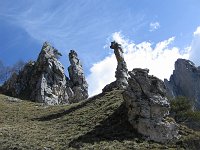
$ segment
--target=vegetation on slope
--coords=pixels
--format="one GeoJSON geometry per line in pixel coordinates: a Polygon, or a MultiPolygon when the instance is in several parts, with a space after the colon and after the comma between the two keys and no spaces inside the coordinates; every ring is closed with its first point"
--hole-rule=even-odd
{"type": "Polygon", "coordinates": [[[185,148],[195,149],[199,146],[200,134],[191,130],[184,126],[180,126],[180,134],[182,135],[180,139],[164,145],[150,141],[145,141],[132,129],[127,120],[126,110],[124,107],[122,95],[122,91],[114,91],[98,95],[85,101],[76,104],[59,106],[46,106],[38,103],[34,103],[27,101],[16,100],[0,94],[0,150],[16,149],[49,149],[47,150],[56,149],[129,149],[187,149],[185,148]]]}
{"type": "Polygon", "coordinates": [[[171,109],[170,114],[176,121],[176,122],[184,124],[191,128],[196,130],[200,130],[200,111],[196,110],[193,110],[193,107],[192,100],[189,99],[185,97],[179,96],[181,97],[174,98],[176,99],[171,100],[171,109]]]}

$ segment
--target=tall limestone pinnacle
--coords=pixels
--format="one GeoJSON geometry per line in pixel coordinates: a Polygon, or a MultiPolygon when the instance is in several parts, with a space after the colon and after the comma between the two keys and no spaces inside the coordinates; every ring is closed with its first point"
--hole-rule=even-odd
{"type": "Polygon", "coordinates": [[[88,85],[85,78],[83,68],[81,63],[76,52],[73,50],[71,50],[69,54],[69,60],[71,65],[68,68],[69,75],[71,83],[71,87],[74,92],[74,99],[73,97],[74,102],[77,102],[81,100],[82,99],[88,98],[88,85]]]}
{"type": "Polygon", "coordinates": [[[69,96],[67,95],[70,95],[70,90],[67,90],[68,86],[67,88],[66,82],[67,84],[67,79],[64,73],[64,69],[63,65],[59,62],[57,58],[59,54],[61,56],[57,49],[56,49],[47,42],[46,41],[43,45],[42,49],[35,65],[35,69],[36,76],[31,80],[35,81],[36,79],[37,83],[34,86],[33,91],[31,94],[31,99],[35,99],[39,102],[43,102],[52,105],[62,103],[68,103],[69,96]]]}
{"type": "MultiPolygon", "coordinates": [[[[82,67],[77,72],[72,69],[70,72],[70,81],[65,74],[64,67],[58,60],[59,56],[62,56],[61,53],[47,42],[45,42],[42,47],[41,51],[36,61],[27,63],[23,69],[17,74],[13,74],[9,80],[5,82],[2,88],[3,93],[16,97],[24,99],[29,99],[33,101],[44,103],[49,105],[53,105],[66,103],[70,103],[77,102],[88,97],[87,84],[84,79],[84,83],[78,83],[75,81],[83,80],[84,75],[83,72],[82,67]],[[81,95],[76,91],[80,92],[81,90],[81,95]],[[79,97],[77,100],[77,94],[79,97]],[[82,76],[78,75],[81,74],[82,76]]],[[[79,68],[75,65],[76,70],[79,68]]],[[[77,61],[79,59],[76,57],[77,61]]],[[[77,65],[80,66],[82,65],[77,65]]]]}
{"type": "Polygon", "coordinates": [[[114,53],[116,57],[117,61],[117,67],[115,73],[116,81],[113,82],[108,85],[105,86],[102,91],[104,92],[109,91],[111,91],[113,89],[125,89],[128,85],[128,80],[129,74],[128,76],[128,71],[126,63],[124,59],[123,52],[121,45],[114,41],[112,42],[111,43],[110,49],[114,49],[114,53]]]}
{"type": "Polygon", "coordinates": [[[113,49],[114,49],[114,53],[116,57],[117,61],[118,65],[117,63],[117,68],[115,74],[117,85],[120,85],[118,86],[123,88],[127,86],[128,84],[127,80],[128,78],[128,71],[126,63],[124,59],[123,52],[123,51],[120,44],[119,44],[114,41],[115,42],[111,42],[111,44],[110,48],[113,49]]]}

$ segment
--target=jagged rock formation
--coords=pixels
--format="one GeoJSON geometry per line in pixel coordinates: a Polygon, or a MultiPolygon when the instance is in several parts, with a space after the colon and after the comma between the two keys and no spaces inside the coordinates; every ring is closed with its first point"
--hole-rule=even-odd
{"type": "Polygon", "coordinates": [[[148,75],[149,69],[134,69],[129,72],[130,77],[128,81],[129,84],[123,95],[128,111],[128,119],[130,123],[133,127],[135,129],[141,134],[150,140],[152,140],[163,143],[176,137],[177,137],[178,133],[177,124],[173,120],[169,121],[167,119],[169,112],[170,106],[168,100],[166,96],[166,90],[163,81],[153,76],[148,75]]]}
{"type": "Polygon", "coordinates": [[[168,96],[174,98],[178,96],[184,96],[189,98],[195,102],[194,105],[194,106],[196,109],[200,109],[200,68],[195,66],[196,65],[192,62],[188,60],[182,59],[178,59],[175,63],[175,69],[172,74],[169,81],[166,78],[164,81],[167,88],[167,90],[168,96]]]}
{"type": "Polygon", "coordinates": [[[68,68],[68,69],[70,80],[71,85],[70,86],[72,90],[74,93],[73,102],[77,102],[81,100],[81,99],[85,99],[88,98],[88,85],[85,78],[82,66],[78,57],[77,53],[73,50],[71,50],[69,54],[69,56],[70,64],[71,64],[68,68]]]}
{"type": "MultiPolygon", "coordinates": [[[[72,102],[87,98],[88,94],[87,88],[82,85],[88,85],[84,79],[84,83],[76,84],[74,78],[79,79],[79,72],[71,71],[70,76],[71,80],[68,79],[65,74],[63,65],[58,61],[58,57],[62,55],[57,50],[49,44],[50,43],[45,42],[40,53],[36,62],[30,62],[26,64],[24,68],[20,71],[18,75],[14,73],[11,78],[2,86],[3,93],[16,97],[19,97],[25,99],[29,99],[33,101],[45,103],[49,105],[52,105],[66,103],[72,103],[72,102]],[[84,87],[82,94],[83,95],[79,94],[79,99],[76,98],[77,91],[75,86],[78,86],[80,90],[84,87]]],[[[80,64],[75,64],[71,59],[70,61],[72,66],[76,67],[76,66],[80,64]]],[[[82,79],[84,76],[83,71],[82,73],[82,79]]]]}
{"type": "Polygon", "coordinates": [[[110,84],[104,87],[103,92],[111,91],[114,89],[118,89],[125,90],[123,94],[124,99],[126,104],[126,108],[128,109],[128,119],[130,123],[133,127],[135,129],[141,134],[148,139],[164,143],[174,138],[178,137],[178,126],[174,120],[166,119],[169,114],[170,105],[166,96],[166,90],[164,84],[164,82],[157,78],[153,76],[148,75],[149,71],[148,69],[143,69],[137,68],[132,71],[128,73],[126,63],[123,56],[123,52],[120,44],[115,42],[111,42],[110,48],[114,49],[114,52],[118,63],[116,72],[115,73],[116,80],[110,84]]]}
{"type": "Polygon", "coordinates": [[[124,59],[123,52],[121,45],[117,43],[114,41],[115,42],[111,42],[111,44],[110,48],[113,49],[114,49],[114,53],[116,57],[117,61],[118,65],[117,63],[117,68],[115,73],[116,81],[115,81],[108,85],[104,87],[103,92],[110,91],[114,89],[125,89],[128,85],[128,71],[126,63],[124,59]]]}

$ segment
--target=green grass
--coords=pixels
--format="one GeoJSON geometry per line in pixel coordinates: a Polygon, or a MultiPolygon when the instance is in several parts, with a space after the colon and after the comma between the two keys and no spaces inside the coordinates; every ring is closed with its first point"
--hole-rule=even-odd
{"type": "Polygon", "coordinates": [[[180,139],[164,145],[150,141],[143,140],[131,127],[127,120],[127,113],[123,103],[122,91],[113,91],[108,93],[102,94],[76,104],[59,106],[45,106],[41,104],[27,101],[13,102],[9,101],[7,96],[0,95],[0,150],[16,149],[42,149],[40,150],[49,149],[102,149],[145,149],[183,149],[191,147],[193,149],[197,148],[200,141],[200,134],[191,130],[184,126],[181,126],[180,133],[182,135],[180,139]]]}

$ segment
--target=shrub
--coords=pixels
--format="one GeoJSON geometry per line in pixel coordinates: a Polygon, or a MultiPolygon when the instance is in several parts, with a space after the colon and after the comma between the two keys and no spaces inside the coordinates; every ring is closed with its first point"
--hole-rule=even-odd
{"type": "Polygon", "coordinates": [[[193,121],[200,121],[200,111],[194,111],[193,108],[193,101],[185,97],[178,97],[172,100],[171,101],[171,108],[170,113],[173,118],[178,122],[193,121]]]}

